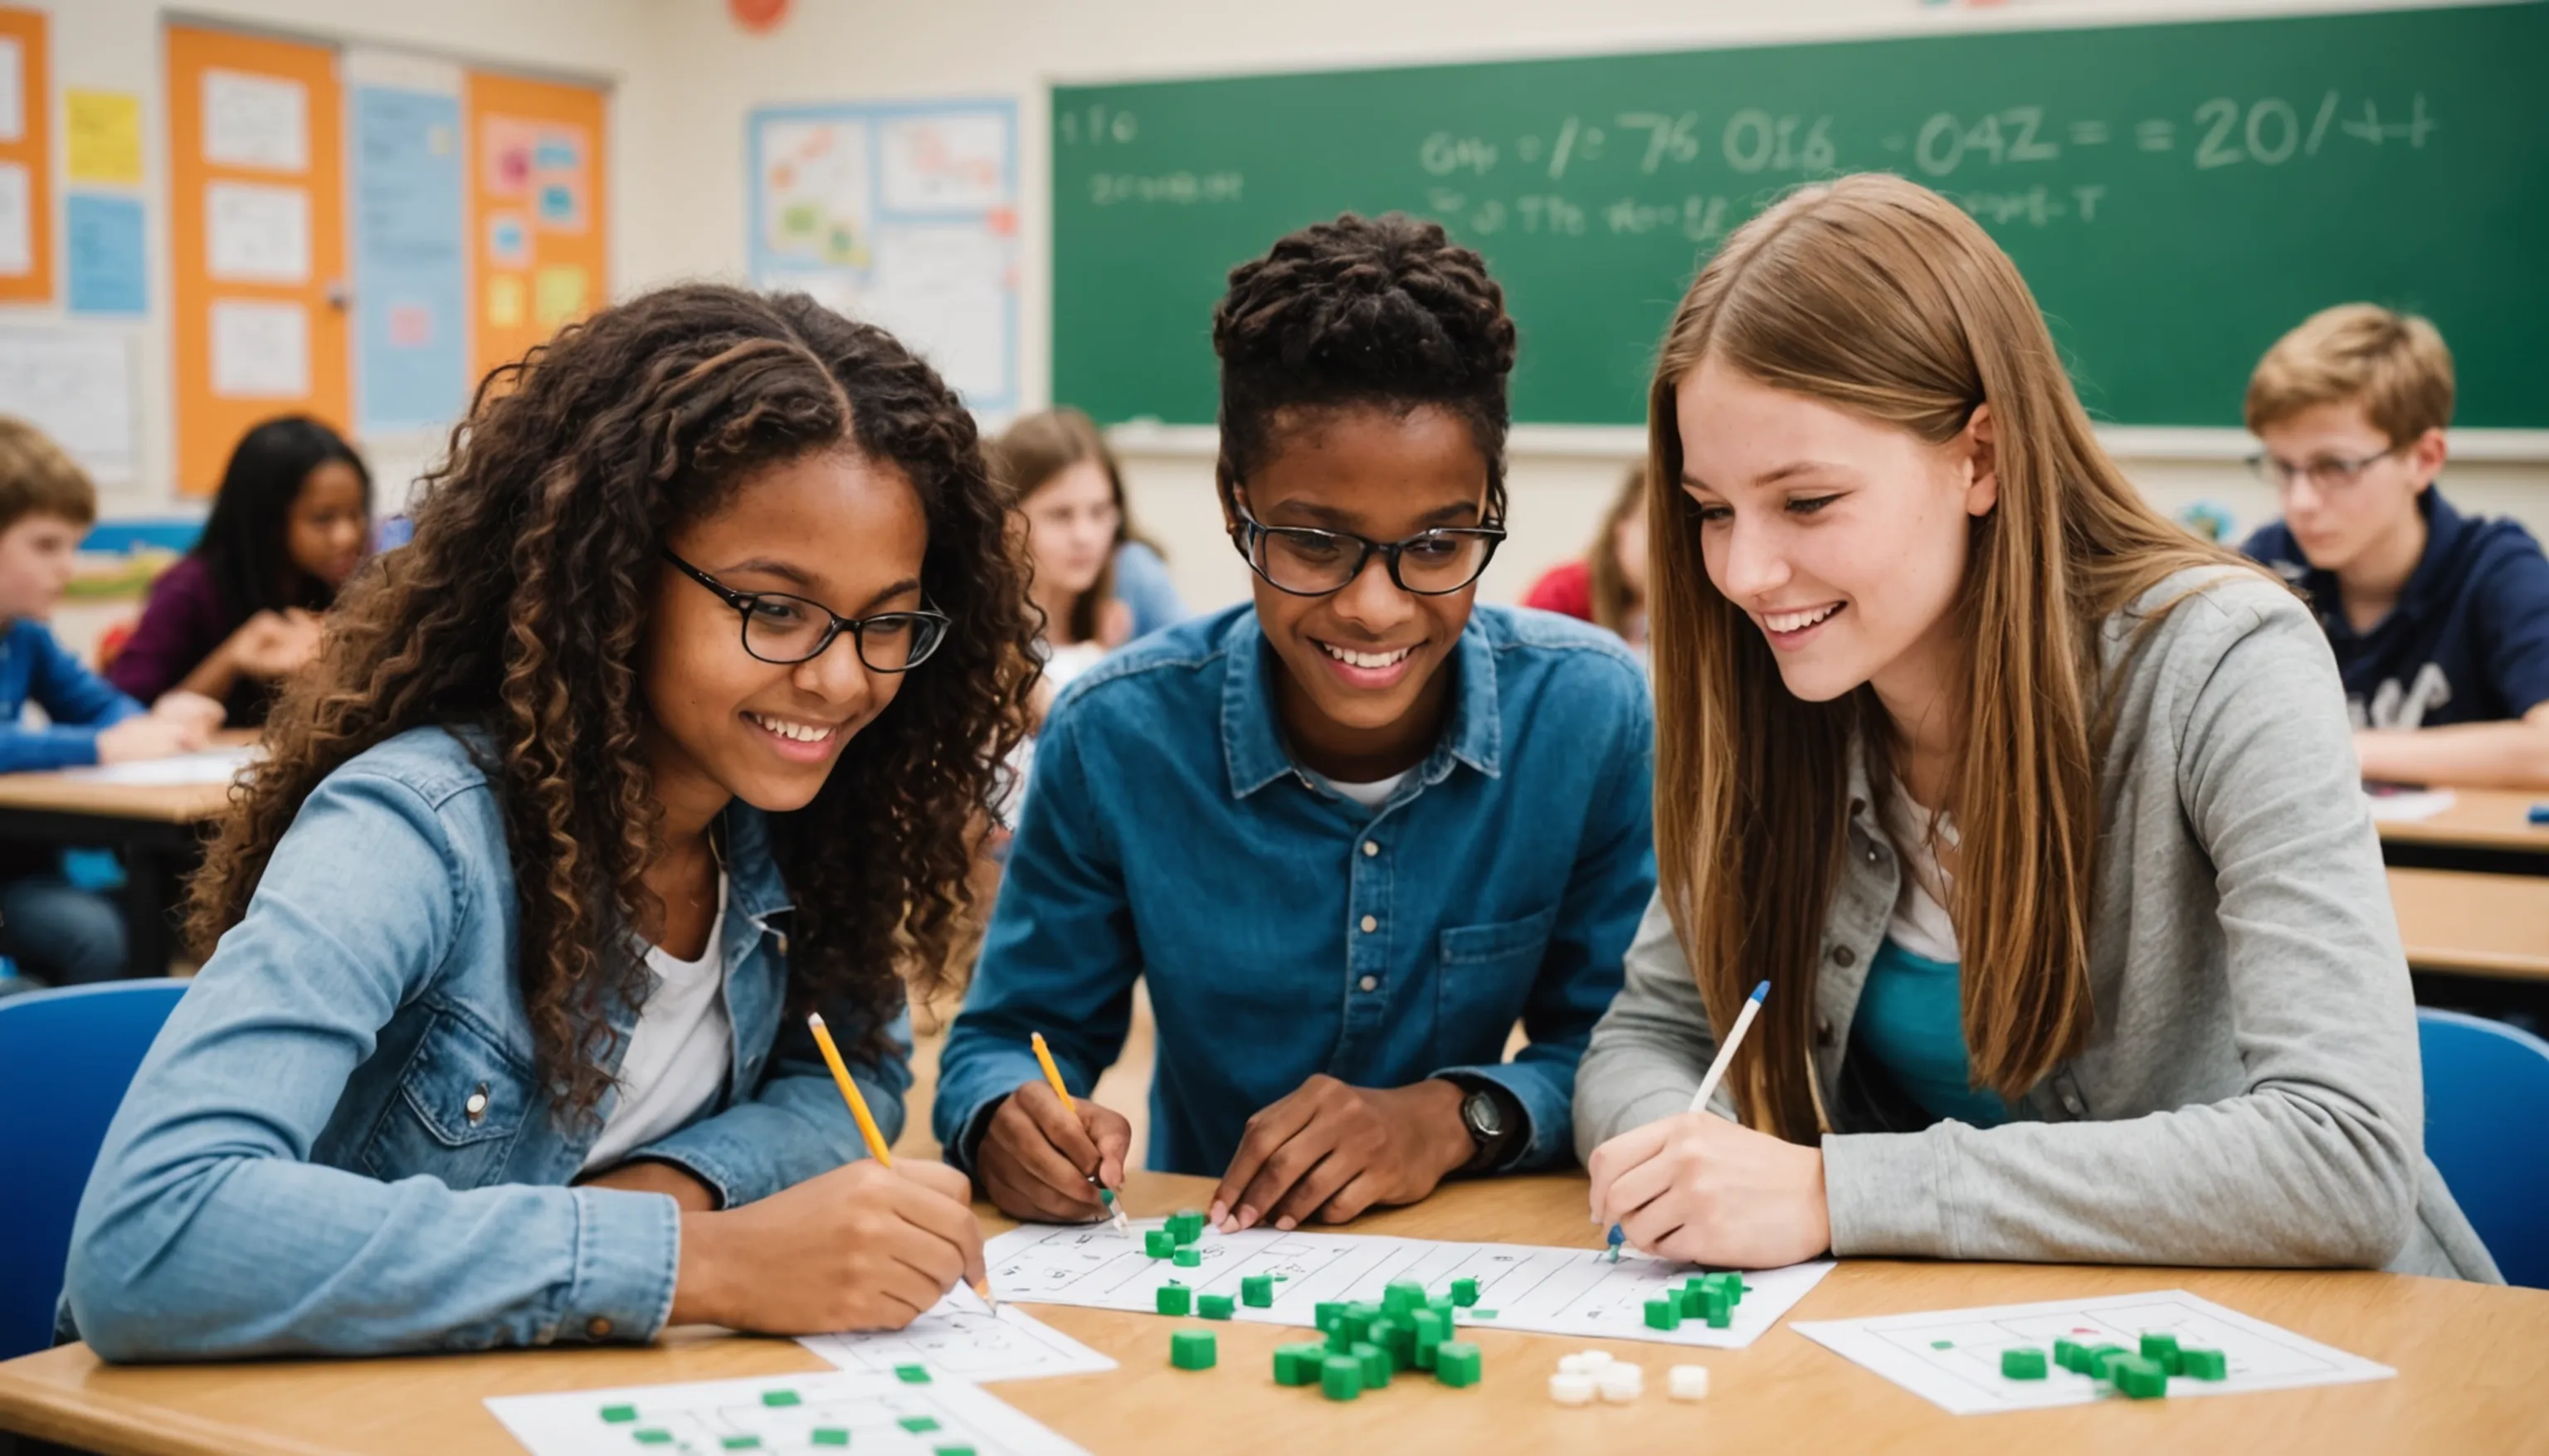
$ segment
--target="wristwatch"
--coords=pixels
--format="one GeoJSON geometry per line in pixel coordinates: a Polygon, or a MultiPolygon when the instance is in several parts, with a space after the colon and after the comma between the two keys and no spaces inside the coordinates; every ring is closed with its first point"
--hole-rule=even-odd
{"type": "Polygon", "coordinates": [[[1466,1173],[1482,1172],[1497,1165],[1515,1130],[1497,1089],[1482,1081],[1462,1079],[1455,1084],[1465,1088],[1461,1108],[1462,1120],[1473,1142],[1473,1154],[1460,1171],[1466,1173]]]}

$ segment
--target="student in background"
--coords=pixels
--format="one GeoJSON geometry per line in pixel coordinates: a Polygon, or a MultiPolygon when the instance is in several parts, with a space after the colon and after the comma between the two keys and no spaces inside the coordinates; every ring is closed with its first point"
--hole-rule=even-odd
{"type": "Polygon", "coordinates": [[[933,1123],[948,1151],[1003,1209],[1023,1218],[1082,1220],[1101,1211],[1090,1177],[1120,1187],[1130,1129],[1123,1115],[1084,1096],[1070,1113],[1039,1073],[1029,1035],[1044,1033],[1068,1082],[1085,1093],[1122,1049],[1136,981],[1146,979],[1159,1030],[1149,1157],[1154,1168],[1221,1176],[1210,1217],[1228,1228],[1334,1221],[1423,1197],[1448,1175],[1552,1167],[1565,1159],[1568,1095],[1583,1038],[1618,986],[1620,956],[1650,886],[1651,709],[1639,666],[1609,635],[1545,615],[1474,605],[1475,584],[1503,534],[1507,386],[1517,335],[1481,259],[1430,224],[1350,216],[1294,233],[1232,273],[1212,333],[1221,364],[1219,491],[1230,535],[1257,577],[1253,603],[1180,625],[1122,650],[1064,692],[1039,741],[1037,774],[967,1004],[944,1048],[933,1123]],[[1504,1048],[1518,1019],[1531,1045],[1509,1060],[1504,1048]]]}
{"type": "Polygon", "coordinates": [[[2455,384],[2451,355],[2430,321],[2357,303],[2315,314],[2273,346],[2253,373],[2245,403],[2246,423],[2267,447],[2255,464],[2278,493],[2285,516],[2254,534],[2243,548],[2306,592],[2336,655],[2356,732],[2355,749],[2366,778],[2445,785],[2549,787],[2549,564],[2538,542],[2513,519],[2461,515],[2434,484],[2444,462],[2455,384]]]}
{"type": "Polygon", "coordinates": [[[964,906],[969,835],[1024,709],[1030,638],[1003,506],[985,475],[972,417],[940,378],[887,334],[791,296],[691,285],[610,308],[493,376],[392,571],[365,574],[338,609],[321,682],[281,700],[264,761],[194,884],[194,933],[215,950],[139,1072],[103,1146],[76,1223],[66,1296],[80,1334],[110,1360],[402,1351],[649,1339],[669,1321],[787,1333],[904,1325],[981,1262],[963,1179],[934,1164],[872,1162],[804,1025],[819,1009],[844,1045],[890,1138],[909,1080],[902,969],[933,976],[964,906]]]}
{"type": "Polygon", "coordinates": [[[314,419],[295,416],[268,420],[250,429],[235,448],[201,538],[193,550],[159,577],[139,625],[105,672],[119,688],[146,702],[177,689],[223,701],[232,727],[261,725],[280,681],[300,671],[317,654],[322,634],[320,618],[368,554],[372,483],[355,451],[330,427],[314,419]]]}
{"type": "MultiPolygon", "coordinates": [[[[58,644],[43,620],[58,602],[71,574],[76,546],[96,517],[96,491],[82,470],[38,429],[15,418],[0,417],[0,774],[135,762],[200,749],[221,719],[219,705],[191,694],[171,694],[150,712],[92,674],[58,644]],[[47,726],[31,727],[22,720],[29,702],[44,709],[47,726]]],[[[121,912],[108,897],[72,885],[59,871],[57,850],[0,845],[0,954],[19,963],[25,974],[0,977],[0,994],[57,983],[95,982],[127,973],[127,941],[121,912]]]]}
{"type": "Polygon", "coordinates": [[[1591,1176],[1592,1218],[1658,1255],[1716,1265],[1776,1266],[1820,1254],[2198,1265],[2355,1266],[2493,1280],[2496,1268],[2422,1151],[2417,1029],[2378,847],[2357,789],[2340,685],[2308,610],[2276,582],[2158,515],[2102,451],[2015,265],[1961,207],[1896,176],[1858,176],[1798,191],[1739,230],[1706,264],[1669,325],[1651,397],[1660,890],[1628,959],[1628,986],[1595,1033],[1576,1081],[1576,1135],[1591,1176]],[[1770,995],[1712,1109],[1686,1111],[1722,1033],[1759,979],[1770,995]]]}
{"type": "Polygon", "coordinates": [[[1530,588],[1521,604],[1590,621],[1621,636],[1634,649],[1643,653],[1648,647],[1647,589],[1649,543],[1644,463],[1630,468],[1585,556],[1550,569],[1530,588]]]}
{"type": "Polygon", "coordinates": [[[1048,691],[1058,689],[1135,634],[1132,609],[1114,593],[1117,549],[1132,535],[1119,471],[1092,421],[1076,410],[1054,410],[1024,416],[986,446],[993,479],[1006,491],[1024,527],[1032,573],[1031,595],[1044,617],[1045,679],[1048,691]]]}

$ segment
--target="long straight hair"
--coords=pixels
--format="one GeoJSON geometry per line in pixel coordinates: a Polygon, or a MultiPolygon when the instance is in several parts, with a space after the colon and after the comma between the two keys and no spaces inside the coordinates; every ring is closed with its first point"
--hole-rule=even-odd
{"type": "Polygon", "coordinates": [[[1962,1022],[1976,1085],[2016,1098],[2084,1045],[2092,1022],[2089,930],[2103,743],[2098,633],[2107,617],[2173,573],[2238,559],[2195,539],[2149,506],[2098,444],[2032,298],[2011,260],[1965,212],[1916,183],[1872,173],[1799,190],[1738,230],[1703,269],[1670,320],[1650,395],[1651,625],[1657,691],[1656,826],[1660,887],[1712,1022],[1722,1034],[1757,978],[1776,987],[1731,1078],[1750,1124],[1791,1139],[1811,1138],[1821,1124],[1813,1067],[1814,990],[1826,916],[1846,850],[1851,746],[1867,754],[1872,784],[1889,781],[1893,726],[1867,687],[1819,704],[1788,693],[1758,629],[1707,578],[1698,519],[1685,502],[1675,390],[1706,359],[1943,445],[1990,405],[1998,504],[1971,524],[1970,561],[1953,607],[1966,650],[1957,750],[1944,795],[1961,837],[1949,906],[1961,956],[1962,1022]]]}
{"type": "Polygon", "coordinates": [[[285,416],[264,421],[247,431],[235,447],[195,553],[208,569],[226,613],[240,622],[260,611],[297,607],[323,612],[332,605],[337,589],[301,571],[290,559],[288,543],[290,513],[311,474],[330,462],[347,465],[361,484],[366,518],[372,510],[372,479],[362,459],[345,440],[326,424],[306,416],[285,416]]]}
{"type": "Polygon", "coordinates": [[[1022,511],[1029,499],[1073,465],[1095,461],[1108,479],[1119,523],[1107,557],[1091,585],[1074,596],[1065,626],[1073,642],[1095,641],[1099,632],[1099,612],[1115,592],[1114,552],[1129,542],[1139,542],[1157,552],[1161,549],[1142,534],[1132,517],[1121,467],[1091,417],[1079,410],[1065,407],[1023,416],[985,446],[995,485],[1006,493],[1012,509],[1022,511]]]}
{"type": "Polygon", "coordinates": [[[1630,585],[1621,566],[1617,539],[1622,523],[1646,503],[1647,495],[1645,463],[1630,467],[1585,556],[1593,622],[1614,633],[1625,635],[1632,614],[1646,610],[1643,594],[1630,585]]]}

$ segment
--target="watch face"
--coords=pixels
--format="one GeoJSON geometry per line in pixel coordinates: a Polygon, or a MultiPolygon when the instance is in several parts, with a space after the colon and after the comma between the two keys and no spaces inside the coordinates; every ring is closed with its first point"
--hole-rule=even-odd
{"type": "Polygon", "coordinates": [[[1463,1106],[1463,1119],[1474,1135],[1484,1138],[1492,1138],[1502,1133],[1500,1113],[1493,1096],[1481,1089],[1469,1092],[1463,1106]]]}

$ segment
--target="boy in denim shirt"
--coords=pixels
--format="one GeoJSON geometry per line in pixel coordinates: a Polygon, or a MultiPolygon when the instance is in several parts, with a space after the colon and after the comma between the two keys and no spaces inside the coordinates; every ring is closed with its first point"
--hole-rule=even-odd
{"type": "Polygon", "coordinates": [[[1210,1216],[1225,1228],[1348,1220],[1368,1208],[1422,1199],[1444,1176],[1551,1167],[1566,1160],[1573,1071],[1591,1028],[1620,986],[1622,956],[1651,887],[1652,710],[1640,667],[1609,634],[1544,613],[1473,606],[1474,585],[1503,534],[1503,448],[1515,331],[1481,260],[1429,224],[1348,217],[1295,233],[1235,273],[1214,324],[1222,371],[1220,493],[1230,533],[1255,574],[1255,601],[1134,643],[1066,690],[1040,740],[1034,780],[973,987],[944,1051],[934,1121],[949,1155],[1013,1216],[1047,1220],[1091,1219],[1122,1176],[1130,1130],[1122,1115],[1081,1096],[1071,1112],[1040,1077],[1028,1037],[1044,1033],[1068,1082],[1084,1093],[1121,1051],[1136,980],[1147,980],[1159,1030],[1149,1156],[1154,1168],[1221,1176],[1210,1216]],[[1504,1056],[1517,1020],[1530,1045],[1504,1056]]]}
{"type": "Polygon", "coordinates": [[[2433,484],[2443,464],[2455,383],[2450,354],[2430,321],[2368,305],[2345,305],[2314,315],[2272,347],[2252,376],[2246,403],[2247,424],[2266,444],[2258,470],[2280,493],[2286,516],[2253,535],[2243,549],[2305,590],[2330,638],[2355,721],[2355,744],[2366,778],[2456,785],[2549,787],[2549,562],[2532,536],[2515,520],[2461,515],[2433,484]]]}
{"type": "MultiPolygon", "coordinates": [[[[222,719],[220,706],[191,693],[172,694],[150,713],[90,672],[59,645],[42,620],[59,600],[71,571],[73,551],[95,515],[95,489],[77,465],[31,424],[0,416],[0,774],[136,761],[199,749],[222,719]],[[31,700],[45,711],[48,723],[36,728],[21,721],[31,700]]],[[[126,970],[126,940],[121,915],[106,897],[73,886],[57,872],[50,848],[0,844],[0,952],[27,969],[28,975],[0,978],[0,995],[52,981],[81,982],[111,978],[126,970]]]]}

